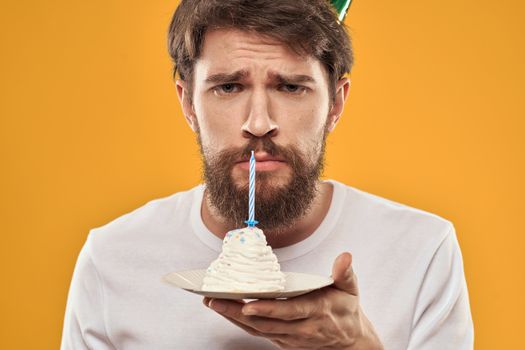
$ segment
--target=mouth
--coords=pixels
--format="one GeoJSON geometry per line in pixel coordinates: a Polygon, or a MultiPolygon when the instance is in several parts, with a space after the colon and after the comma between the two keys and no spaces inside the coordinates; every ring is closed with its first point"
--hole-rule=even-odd
{"type": "MultiPolygon", "coordinates": [[[[256,171],[273,171],[281,168],[287,165],[287,163],[285,159],[281,157],[276,156],[272,156],[265,152],[258,152],[254,154],[254,156],[256,161],[255,168],[256,171]]],[[[236,163],[241,169],[249,171],[250,163],[249,158],[244,158],[236,163]]]]}

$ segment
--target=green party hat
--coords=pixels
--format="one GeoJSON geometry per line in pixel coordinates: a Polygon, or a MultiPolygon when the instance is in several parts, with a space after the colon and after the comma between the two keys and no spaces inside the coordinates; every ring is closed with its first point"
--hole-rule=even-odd
{"type": "Polygon", "coordinates": [[[352,1],[353,0],[331,0],[332,5],[333,5],[337,12],[339,21],[343,21],[346,15],[352,1]]]}

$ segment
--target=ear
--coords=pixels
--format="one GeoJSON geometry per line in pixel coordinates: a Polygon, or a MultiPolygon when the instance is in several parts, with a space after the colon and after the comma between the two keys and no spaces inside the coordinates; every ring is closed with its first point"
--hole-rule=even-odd
{"type": "Polygon", "coordinates": [[[198,130],[198,125],[197,121],[190,94],[189,96],[189,91],[187,87],[187,82],[179,79],[176,81],[176,85],[178,98],[182,108],[183,113],[187,122],[191,129],[195,132],[198,130]]]}
{"type": "Polygon", "coordinates": [[[337,81],[336,88],[335,98],[328,116],[329,119],[328,124],[328,131],[331,132],[334,130],[337,123],[344,109],[344,105],[347,99],[349,93],[350,85],[350,78],[344,77],[337,81]]]}

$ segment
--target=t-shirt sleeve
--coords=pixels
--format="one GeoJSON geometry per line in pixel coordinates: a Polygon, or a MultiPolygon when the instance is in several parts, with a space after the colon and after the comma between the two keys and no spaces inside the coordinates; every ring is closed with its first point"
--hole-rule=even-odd
{"type": "Polygon", "coordinates": [[[89,236],[78,257],[69,291],[64,321],[61,346],[61,350],[81,350],[90,349],[103,350],[116,349],[111,344],[107,336],[104,320],[104,301],[103,286],[100,278],[90,254],[90,238],[89,236]]]}
{"type": "Polygon", "coordinates": [[[473,324],[469,304],[468,293],[464,273],[462,258],[454,229],[451,225],[450,230],[436,251],[427,270],[419,292],[413,322],[411,335],[408,350],[434,349],[447,350],[447,349],[462,350],[473,350],[473,324]]]}

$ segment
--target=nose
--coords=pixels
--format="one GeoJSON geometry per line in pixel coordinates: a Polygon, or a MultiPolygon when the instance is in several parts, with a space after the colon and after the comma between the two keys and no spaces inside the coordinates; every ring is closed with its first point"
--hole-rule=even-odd
{"type": "Polygon", "coordinates": [[[249,100],[248,114],[245,122],[242,126],[242,130],[243,136],[247,138],[269,136],[275,136],[278,131],[278,126],[272,116],[270,99],[267,93],[264,89],[259,89],[261,90],[254,91],[249,100]]]}

